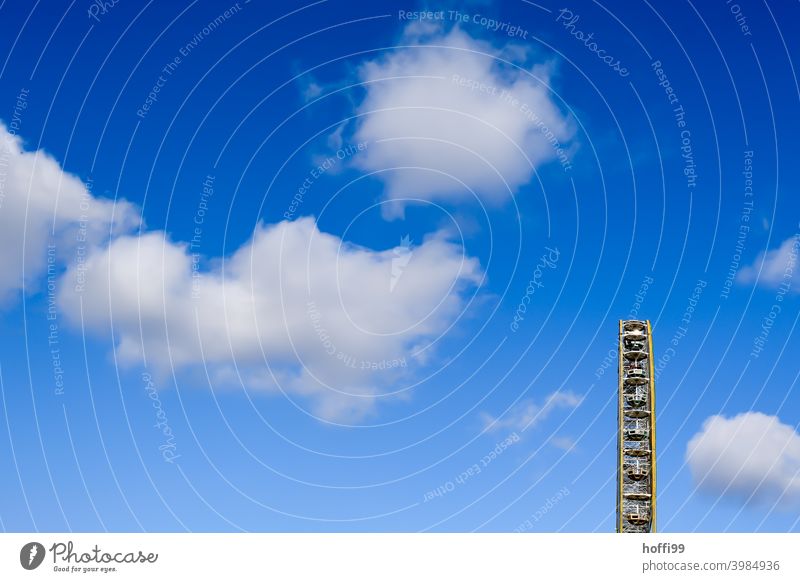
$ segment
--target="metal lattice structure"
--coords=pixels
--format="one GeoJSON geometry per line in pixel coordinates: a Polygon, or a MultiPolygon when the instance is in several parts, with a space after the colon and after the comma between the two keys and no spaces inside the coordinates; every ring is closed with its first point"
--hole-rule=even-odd
{"type": "Polygon", "coordinates": [[[655,443],[655,386],[651,327],[649,321],[631,320],[620,320],[619,325],[618,441],[617,533],[650,533],[656,531],[656,466],[655,443]]]}

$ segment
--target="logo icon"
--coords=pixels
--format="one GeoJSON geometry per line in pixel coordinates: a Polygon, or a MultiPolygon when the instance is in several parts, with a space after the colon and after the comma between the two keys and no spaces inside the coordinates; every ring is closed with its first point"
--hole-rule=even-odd
{"type": "Polygon", "coordinates": [[[29,542],[23,546],[20,552],[20,562],[23,568],[27,570],[33,570],[40,566],[44,559],[46,551],[43,545],[37,542],[29,542]]]}
{"type": "Polygon", "coordinates": [[[400,246],[393,249],[393,257],[391,261],[391,269],[390,292],[393,292],[398,282],[409,262],[413,253],[412,248],[412,242],[409,236],[407,235],[401,238],[400,246]]]}

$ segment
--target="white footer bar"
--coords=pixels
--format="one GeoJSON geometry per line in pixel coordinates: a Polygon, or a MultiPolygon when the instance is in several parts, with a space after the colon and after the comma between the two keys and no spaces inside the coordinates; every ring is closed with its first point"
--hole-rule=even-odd
{"type": "Polygon", "coordinates": [[[794,534],[423,534],[0,534],[0,580],[182,580],[194,575],[206,581],[222,575],[226,582],[249,580],[312,581],[407,581],[566,580],[606,578],[610,574],[638,579],[710,581],[746,580],[760,581],[800,580],[800,535],[794,534]]]}

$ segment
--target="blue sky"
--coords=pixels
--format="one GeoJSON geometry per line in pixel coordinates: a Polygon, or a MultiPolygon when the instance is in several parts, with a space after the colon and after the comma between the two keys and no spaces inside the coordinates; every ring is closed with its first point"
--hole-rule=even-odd
{"type": "Polygon", "coordinates": [[[6,531],[614,531],[616,393],[615,337],[618,319],[636,316],[653,322],[657,366],[659,531],[797,531],[800,523],[800,452],[797,349],[800,281],[795,273],[799,226],[797,39],[789,33],[798,7],[776,3],[486,3],[253,2],[68,4],[0,4],[1,262],[0,526],[6,531]]]}

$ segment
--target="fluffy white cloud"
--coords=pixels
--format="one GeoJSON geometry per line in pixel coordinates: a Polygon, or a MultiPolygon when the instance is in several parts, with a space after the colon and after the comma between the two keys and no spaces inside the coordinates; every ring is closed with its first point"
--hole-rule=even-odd
{"type": "Polygon", "coordinates": [[[800,270],[797,265],[800,248],[800,235],[796,235],[784,241],[779,248],[760,253],[753,265],[742,268],[737,274],[737,282],[744,284],[748,284],[756,282],[760,285],[770,288],[777,288],[782,285],[789,286],[796,292],[800,291],[800,270]]]}
{"type": "Polygon", "coordinates": [[[549,67],[541,64],[521,70],[502,61],[525,62],[524,51],[513,45],[499,49],[485,42],[474,39],[457,27],[446,33],[438,26],[417,24],[407,27],[402,43],[410,46],[391,51],[388,55],[366,63],[359,71],[367,95],[359,106],[355,140],[369,142],[369,148],[354,161],[363,170],[378,172],[387,187],[387,197],[395,203],[387,206],[389,215],[402,213],[404,197],[424,200],[461,199],[472,196],[470,188],[485,201],[501,200],[529,181],[537,165],[557,157],[568,161],[566,150],[574,131],[571,123],[554,103],[548,87],[549,67]]]}
{"type": "Polygon", "coordinates": [[[495,417],[485,412],[481,414],[486,430],[493,431],[504,429],[516,431],[523,431],[536,426],[548,418],[552,412],[558,409],[573,409],[581,404],[583,397],[570,391],[557,391],[547,396],[543,403],[539,404],[531,399],[522,400],[509,410],[499,417],[495,417]]]}
{"type": "Polygon", "coordinates": [[[124,363],[146,362],[162,372],[202,364],[218,384],[244,383],[247,387],[285,390],[308,398],[314,412],[333,421],[357,418],[373,410],[376,401],[416,360],[424,359],[426,346],[453,323],[464,308],[468,289],[481,284],[481,266],[441,233],[432,234],[417,247],[406,244],[381,252],[348,244],[337,237],[320,232],[311,218],[259,227],[251,240],[234,254],[206,269],[205,259],[191,253],[188,245],[170,241],[164,232],[128,234],[140,221],[134,205],[95,198],[82,180],[63,171],[57,161],[43,151],[25,152],[19,139],[0,124],[0,246],[0,298],[25,287],[40,287],[46,267],[48,276],[60,274],[57,306],[68,320],[100,335],[115,332],[117,357],[124,363]]]}
{"type": "MultiPolygon", "coordinates": [[[[105,249],[95,251],[86,260],[84,286],[63,285],[59,297],[60,308],[76,322],[83,306],[84,325],[91,330],[116,332],[118,357],[127,362],[146,361],[162,369],[205,363],[217,379],[241,376],[247,386],[260,385],[308,396],[314,413],[334,421],[356,418],[371,410],[383,387],[411,364],[412,351],[446,329],[464,308],[464,290],[480,283],[481,270],[477,260],[464,256],[461,248],[440,235],[431,236],[418,246],[376,251],[348,244],[335,236],[320,232],[311,218],[259,227],[249,243],[211,270],[201,270],[186,245],[169,241],[162,231],[117,238],[105,249]],[[271,380],[270,370],[275,372],[278,382],[271,380]]],[[[74,277],[73,268],[64,277],[74,277]]]]}
{"type": "Polygon", "coordinates": [[[48,261],[48,244],[55,245],[50,256],[62,260],[74,260],[77,252],[88,248],[108,238],[113,224],[116,231],[126,231],[138,222],[138,214],[128,202],[114,202],[93,197],[81,180],[63,171],[56,159],[42,151],[25,151],[20,139],[0,123],[0,218],[0,301],[6,300],[22,287],[37,288],[48,261]]]}
{"type": "Polygon", "coordinates": [[[548,440],[551,444],[557,448],[566,452],[573,452],[576,448],[577,444],[574,438],[567,436],[556,436],[548,440]]]}
{"type": "Polygon", "coordinates": [[[688,442],[686,458],[694,478],[699,488],[713,494],[730,496],[754,503],[778,503],[780,507],[791,508],[800,505],[800,436],[793,427],[782,423],[777,417],[749,411],[729,419],[723,416],[712,416],[704,422],[702,430],[688,442]]]}

